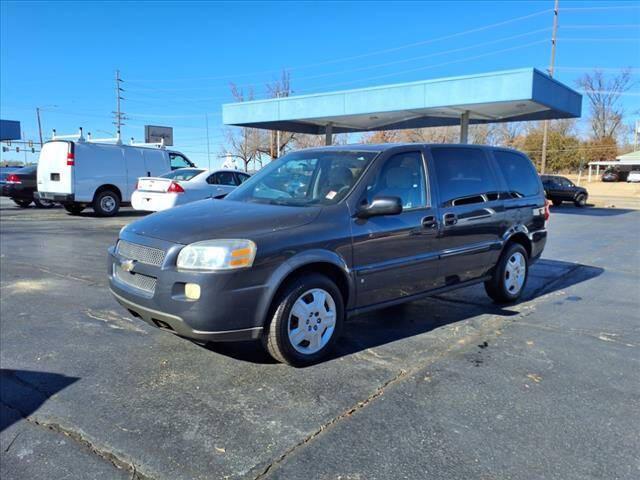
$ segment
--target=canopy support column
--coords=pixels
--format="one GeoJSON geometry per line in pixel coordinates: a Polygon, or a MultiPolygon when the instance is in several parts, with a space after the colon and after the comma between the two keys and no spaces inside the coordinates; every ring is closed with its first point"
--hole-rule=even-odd
{"type": "Polygon", "coordinates": [[[468,142],[469,119],[469,111],[467,110],[461,115],[460,134],[460,144],[467,144],[468,142]]]}
{"type": "Polygon", "coordinates": [[[590,184],[592,177],[592,166],[593,165],[589,164],[588,169],[588,181],[590,184]]]}
{"type": "Polygon", "coordinates": [[[332,139],[333,141],[332,134],[332,130],[333,124],[330,122],[326,125],[325,130],[325,145],[329,146],[332,145],[332,139]]]}

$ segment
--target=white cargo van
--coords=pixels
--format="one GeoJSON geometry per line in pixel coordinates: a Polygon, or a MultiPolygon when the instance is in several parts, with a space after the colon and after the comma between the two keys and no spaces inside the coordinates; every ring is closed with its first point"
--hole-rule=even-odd
{"type": "Polygon", "coordinates": [[[44,144],[39,157],[37,173],[38,198],[60,202],[69,213],[78,214],[90,204],[98,216],[112,216],[117,214],[121,204],[130,203],[131,195],[135,190],[137,178],[148,176],[159,176],[173,169],[194,166],[183,154],[162,148],[127,145],[119,143],[99,143],[85,140],[81,137],[75,140],[65,140],[55,139],[44,144]]]}

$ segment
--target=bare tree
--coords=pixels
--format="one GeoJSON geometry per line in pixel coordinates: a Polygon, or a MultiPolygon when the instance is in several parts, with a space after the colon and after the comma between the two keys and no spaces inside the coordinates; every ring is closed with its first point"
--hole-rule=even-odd
{"type": "Polygon", "coordinates": [[[592,140],[599,141],[608,138],[615,139],[620,130],[624,116],[624,110],[620,102],[620,97],[633,86],[630,69],[624,69],[617,76],[607,79],[602,71],[597,69],[584,75],[577,82],[578,86],[582,88],[589,101],[591,113],[590,121],[592,132],[592,140]]]}
{"type": "MultiPolygon", "coordinates": [[[[224,152],[224,156],[228,156],[241,161],[245,171],[248,171],[250,162],[259,161],[261,138],[263,136],[258,129],[243,127],[239,129],[235,128],[227,130],[226,134],[229,151],[224,152]]],[[[230,86],[232,95],[236,101],[240,102],[254,100],[254,95],[253,90],[249,89],[246,93],[236,85],[232,83],[230,86]]]]}
{"type": "Polygon", "coordinates": [[[494,134],[494,141],[496,145],[508,147],[517,147],[524,134],[524,128],[522,122],[503,122],[495,125],[494,134]]]}
{"type": "MultiPolygon", "coordinates": [[[[278,158],[278,152],[283,153],[295,137],[295,133],[280,131],[270,131],[265,137],[266,141],[261,143],[260,149],[261,153],[268,155],[272,159],[278,158]]],[[[279,79],[271,83],[266,85],[267,92],[270,98],[278,98],[289,97],[292,92],[291,88],[290,75],[289,71],[283,70],[279,79]]]]}

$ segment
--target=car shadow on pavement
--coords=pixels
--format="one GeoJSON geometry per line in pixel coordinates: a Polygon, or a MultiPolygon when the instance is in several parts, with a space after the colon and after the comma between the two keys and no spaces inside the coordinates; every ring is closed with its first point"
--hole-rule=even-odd
{"type": "Polygon", "coordinates": [[[0,431],[4,430],[13,424],[30,415],[34,412],[52,396],[80,379],[50,372],[4,369],[0,369],[0,431]]]}
{"type": "MultiPolygon", "coordinates": [[[[520,312],[514,309],[519,304],[539,297],[592,279],[602,274],[605,269],[575,263],[545,259],[541,259],[532,266],[528,283],[521,301],[512,305],[501,306],[494,303],[486,295],[481,284],[356,316],[346,322],[341,336],[331,354],[322,361],[327,361],[426,333],[441,327],[463,321],[484,314],[503,316],[516,316],[520,312]]],[[[203,348],[238,360],[261,364],[276,363],[257,342],[242,342],[230,343],[208,344],[203,348]]]]}
{"type": "Polygon", "coordinates": [[[610,207],[612,208],[593,207],[588,205],[582,208],[567,204],[568,205],[555,206],[551,208],[551,221],[553,221],[553,214],[556,213],[584,216],[594,216],[603,217],[624,215],[638,210],[610,207]]]}

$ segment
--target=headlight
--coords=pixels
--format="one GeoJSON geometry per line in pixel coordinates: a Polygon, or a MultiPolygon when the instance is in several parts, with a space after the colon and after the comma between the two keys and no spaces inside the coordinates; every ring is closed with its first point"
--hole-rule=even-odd
{"type": "Polygon", "coordinates": [[[218,240],[209,240],[195,243],[188,245],[181,250],[178,256],[177,263],[177,267],[182,269],[205,270],[227,270],[252,266],[256,253],[256,244],[250,240],[234,239],[220,239],[218,240]]]}

